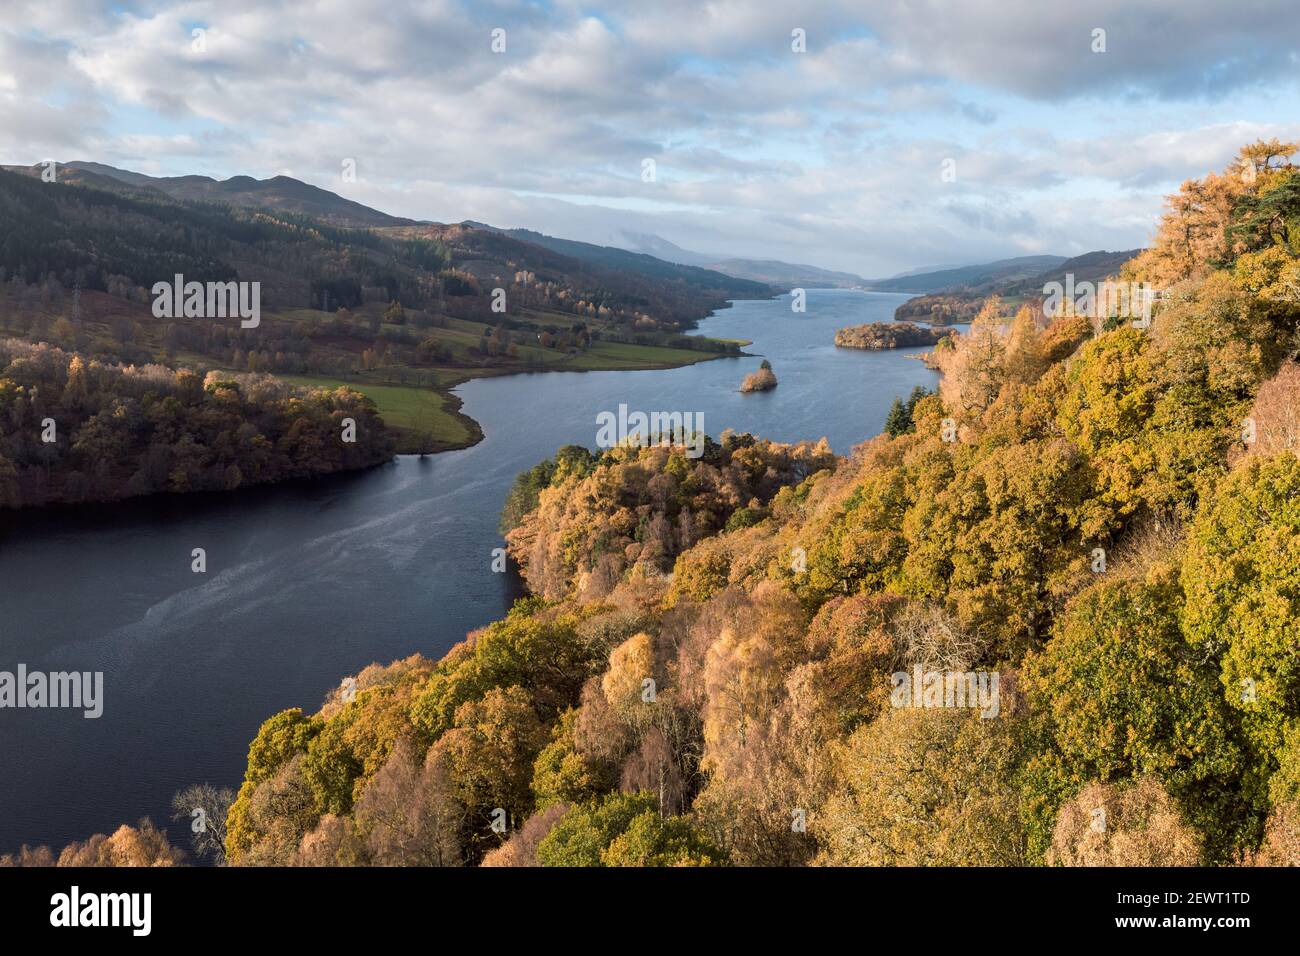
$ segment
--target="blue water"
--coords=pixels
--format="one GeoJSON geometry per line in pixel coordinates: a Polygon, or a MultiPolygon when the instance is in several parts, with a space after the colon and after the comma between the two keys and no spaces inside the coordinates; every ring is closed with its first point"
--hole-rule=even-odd
{"type": "MultiPolygon", "coordinates": [[[[291,705],[314,711],[328,690],[366,665],[420,653],[436,659],[472,629],[501,616],[522,590],[517,578],[490,571],[500,505],[514,476],[568,443],[595,446],[599,411],[629,410],[700,412],[711,436],[728,427],[786,441],[826,437],[839,454],[880,431],[891,400],[937,380],[909,350],[870,352],[834,348],[834,331],[843,325],[889,320],[904,295],[811,290],[806,314],[792,313],[789,298],[738,303],[701,324],[704,334],[752,340],[751,357],[721,359],[671,371],[543,373],[475,380],[460,387],[465,412],[482,424],[486,438],[476,447],[423,459],[409,457],[360,475],[224,495],[165,497],[90,509],[24,513],[0,519],[0,669],[104,671],[104,715],[95,721],[69,711],[0,710],[0,853],[25,843],[63,845],[147,816],[162,825],[173,793],[195,781],[238,786],[249,742],[266,716],[291,705]],[[769,358],[780,383],[772,392],[741,395],[738,384],[759,362],[769,358]],[[191,572],[191,551],[206,549],[208,573],[191,572]]],[[[186,827],[171,823],[175,842],[185,843],[186,827]]]]}

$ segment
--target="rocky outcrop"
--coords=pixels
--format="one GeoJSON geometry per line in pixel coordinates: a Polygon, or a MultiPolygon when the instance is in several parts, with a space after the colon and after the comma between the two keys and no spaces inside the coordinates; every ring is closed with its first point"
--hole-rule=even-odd
{"type": "Polygon", "coordinates": [[[765,367],[749,374],[745,377],[740,387],[741,392],[751,392],[771,390],[777,386],[777,379],[771,369],[765,367]]]}

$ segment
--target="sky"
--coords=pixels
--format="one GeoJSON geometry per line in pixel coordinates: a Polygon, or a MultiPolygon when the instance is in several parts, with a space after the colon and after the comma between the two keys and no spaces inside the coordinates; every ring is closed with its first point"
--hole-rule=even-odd
{"type": "Polygon", "coordinates": [[[348,0],[97,3],[84,0],[0,1],[0,164],[92,160],[155,175],[290,175],[394,214],[443,222],[472,220],[625,247],[646,233],[708,255],[775,258],[878,277],[927,266],[965,264],[1012,256],[1136,248],[1147,243],[1166,194],[1184,180],[1225,166],[1242,144],[1261,137],[1300,138],[1300,20],[1292,0],[1106,0],[1051,4],[1038,0],[868,0],[864,2],[489,2],[348,0]]]}

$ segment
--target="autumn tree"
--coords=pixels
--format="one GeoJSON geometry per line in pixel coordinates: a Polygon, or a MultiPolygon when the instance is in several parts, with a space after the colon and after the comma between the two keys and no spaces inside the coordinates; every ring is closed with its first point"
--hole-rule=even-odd
{"type": "Polygon", "coordinates": [[[455,797],[466,810],[460,839],[470,859],[478,859],[489,848],[500,844],[492,827],[495,820],[513,827],[521,824],[533,810],[532,778],[534,761],[547,740],[546,730],[537,717],[529,693],[520,687],[490,689],[480,700],[467,701],[457,709],[453,725],[430,750],[431,758],[444,762],[455,797]]]}
{"type": "Polygon", "coordinates": [[[1057,819],[1047,859],[1049,865],[1098,867],[1195,866],[1201,863],[1198,835],[1183,822],[1173,801],[1153,777],[1142,777],[1125,785],[1091,783],[1062,807],[1057,819]]]}
{"type": "Polygon", "coordinates": [[[183,853],[169,843],[165,832],[156,828],[147,818],[134,827],[123,825],[110,835],[97,834],[84,842],[74,842],[65,847],[58,856],[57,867],[153,867],[178,865],[183,858],[183,853]]]}
{"type": "Polygon", "coordinates": [[[723,863],[722,854],[684,817],[662,818],[655,809],[656,799],[653,794],[615,794],[595,803],[572,807],[555,824],[537,846],[536,857],[541,866],[708,866],[723,863]]]}
{"type": "Polygon", "coordinates": [[[1149,775],[1187,807],[1189,817],[1218,859],[1228,856],[1235,843],[1250,836],[1251,797],[1242,779],[1246,763],[1232,714],[1222,699],[1216,666],[1184,639],[1179,620],[1183,594],[1168,571],[1151,582],[1118,579],[1098,582],[1072,600],[1044,651],[1026,663],[1026,680],[1030,701],[1050,743],[1035,759],[1026,796],[1037,841],[1043,839],[1059,798],[1091,781],[1107,784],[1149,775]]]}
{"type": "Polygon", "coordinates": [[[1206,500],[1189,530],[1189,544],[1181,580],[1188,597],[1182,620],[1189,640],[1200,654],[1220,661],[1223,698],[1239,717],[1253,743],[1272,764],[1278,759],[1288,724],[1300,717],[1300,650],[1294,638],[1294,625],[1300,615],[1300,458],[1285,452],[1269,458],[1251,457],[1219,484],[1213,496],[1206,500]]]}
{"type": "Polygon", "coordinates": [[[373,864],[384,866],[457,866],[462,862],[459,843],[463,812],[454,793],[454,784],[447,759],[441,751],[432,750],[422,764],[410,741],[402,738],[393,749],[380,771],[371,779],[356,806],[354,818],[373,864]]]}
{"type": "Polygon", "coordinates": [[[966,335],[954,336],[953,348],[935,351],[935,360],[943,374],[939,390],[945,407],[964,418],[977,419],[996,399],[1007,376],[1005,365],[1007,352],[1008,324],[1002,313],[1002,302],[999,296],[991,296],[971,323],[966,335]]]}
{"type": "Polygon", "coordinates": [[[1026,845],[1017,810],[1018,797],[1011,783],[1019,752],[1015,722],[1006,715],[985,719],[974,713],[936,710],[892,709],[873,722],[858,729],[844,745],[840,757],[842,785],[810,824],[823,848],[816,862],[835,866],[1023,865],[1026,845]]]}

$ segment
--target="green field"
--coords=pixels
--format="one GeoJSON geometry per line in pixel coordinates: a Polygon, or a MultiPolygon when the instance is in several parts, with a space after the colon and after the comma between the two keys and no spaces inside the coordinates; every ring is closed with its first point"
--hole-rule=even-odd
{"type": "Polygon", "coordinates": [[[609,342],[596,342],[590,349],[561,363],[557,367],[587,370],[665,368],[687,365],[719,357],[720,354],[687,349],[609,342]]]}
{"type": "Polygon", "coordinates": [[[333,388],[344,385],[362,393],[374,401],[385,423],[397,433],[399,454],[446,450],[471,445],[481,439],[481,431],[471,419],[459,413],[459,400],[445,392],[418,386],[376,384],[352,378],[343,379],[308,375],[280,375],[281,379],[294,385],[333,388]]]}
{"type": "MultiPolygon", "coordinates": [[[[368,337],[344,334],[313,337],[310,329],[302,328],[301,337],[311,342],[308,368],[331,370],[301,373],[268,369],[269,350],[259,369],[297,386],[335,388],[342,384],[368,395],[396,439],[398,453],[426,453],[466,447],[483,439],[480,426],[460,411],[461,402],[450,390],[471,379],[527,372],[661,369],[684,366],[721,357],[727,353],[596,339],[585,347],[540,345],[539,337],[545,332],[593,324],[591,319],[565,313],[536,310],[513,314],[509,352],[483,352],[481,340],[499,331],[495,325],[442,314],[435,325],[397,325],[381,320],[386,306],[369,304],[353,309],[354,316],[375,323],[368,337]],[[416,343],[434,341],[450,350],[431,354],[416,343]]],[[[231,367],[229,355],[216,359],[183,340],[176,348],[165,343],[163,326],[153,322],[144,307],[125,305],[100,293],[84,299],[87,312],[78,326],[78,342],[49,338],[63,347],[135,351],[132,360],[238,372],[250,371],[252,363],[231,367]],[[126,337],[121,337],[111,321],[129,319],[126,337]]],[[[321,322],[327,314],[308,308],[289,308],[264,314],[266,330],[281,334],[321,322]]],[[[7,329],[0,321],[0,334],[28,335],[26,328],[7,329]]],[[[59,318],[48,309],[41,313],[48,326],[59,318]]],[[[740,340],[714,340],[742,347],[750,343],[740,340]]],[[[0,306],[6,306],[7,295],[0,286],[0,306]]],[[[13,309],[0,307],[0,316],[8,316],[13,309]]]]}
{"type": "MultiPolygon", "coordinates": [[[[399,453],[431,452],[466,447],[480,441],[483,433],[477,423],[459,411],[460,401],[448,391],[457,384],[470,379],[533,370],[565,370],[584,371],[668,368],[692,364],[718,357],[717,353],[675,348],[600,341],[584,352],[566,355],[549,350],[520,349],[545,354],[539,364],[472,368],[413,368],[401,366],[372,369],[355,376],[337,376],[280,374],[279,378],[294,385],[333,388],[343,384],[364,394],[374,401],[383,420],[396,433],[399,453]],[[404,377],[411,379],[409,384],[399,381],[404,377]]],[[[438,330],[455,337],[460,330],[438,330]]]]}

